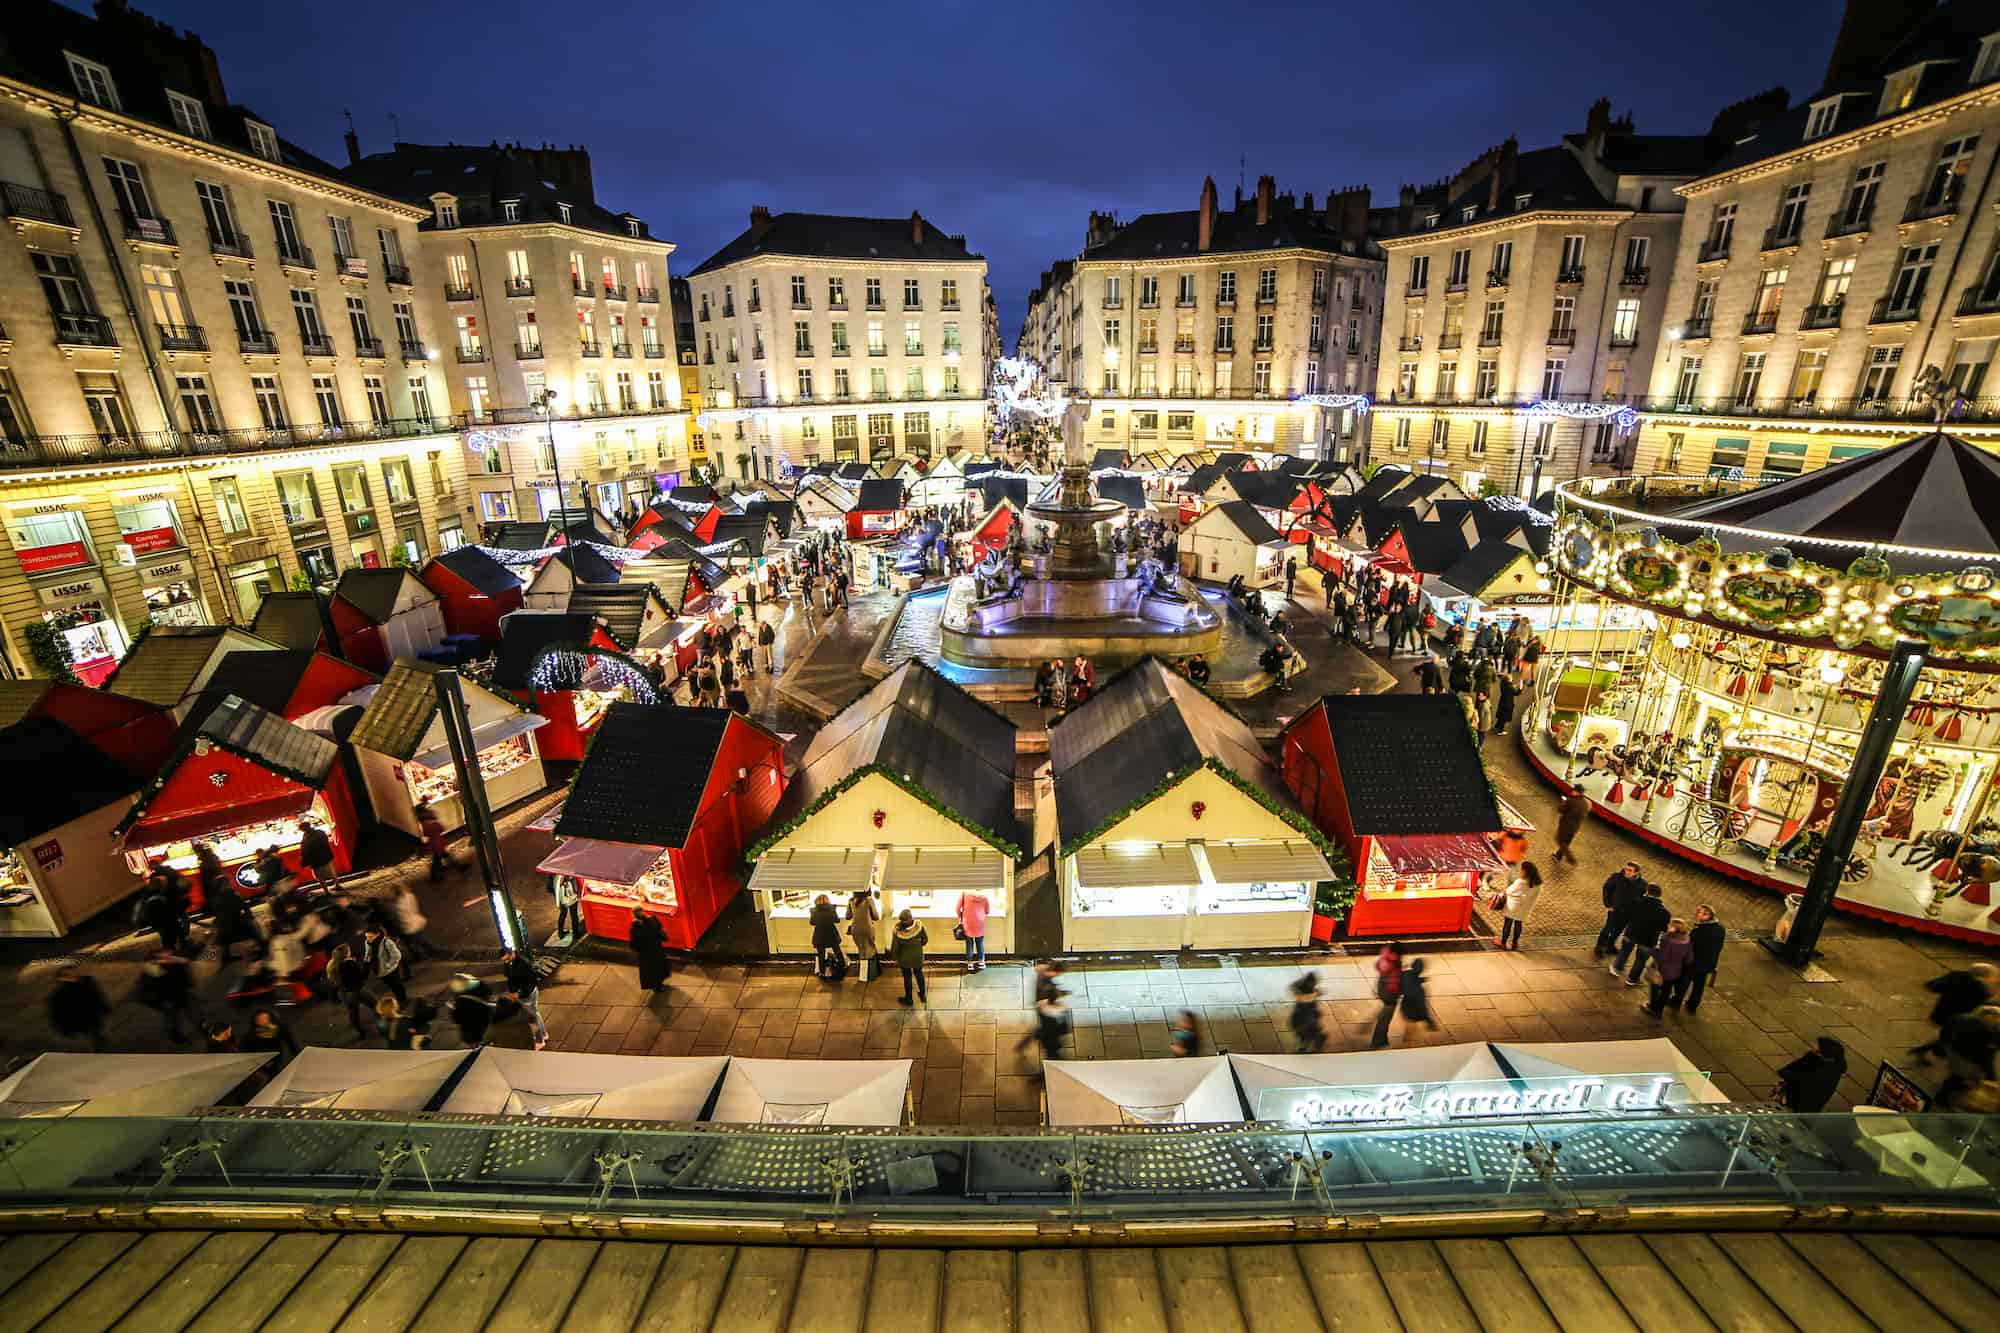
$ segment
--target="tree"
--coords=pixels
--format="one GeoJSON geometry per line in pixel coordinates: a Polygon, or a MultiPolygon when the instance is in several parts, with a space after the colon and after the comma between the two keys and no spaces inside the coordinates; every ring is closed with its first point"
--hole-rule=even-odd
{"type": "Polygon", "coordinates": [[[77,683],[77,678],[72,667],[72,658],[67,640],[49,620],[37,618],[27,622],[23,629],[23,636],[31,659],[36,669],[45,677],[61,683],[77,683]]]}

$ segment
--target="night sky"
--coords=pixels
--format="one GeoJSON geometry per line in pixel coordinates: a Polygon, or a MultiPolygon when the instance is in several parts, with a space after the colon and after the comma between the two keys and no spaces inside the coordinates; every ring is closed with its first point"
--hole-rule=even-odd
{"type": "Polygon", "coordinates": [[[1399,184],[1443,178],[1511,131],[1530,149],[1581,129],[1588,104],[1603,95],[1642,132],[1701,132],[1720,105],[1782,83],[1797,102],[1818,86],[1843,0],[1683,0],[1666,8],[1576,0],[1510,5],[1443,0],[1430,4],[1145,3],[828,5],[779,0],[757,5],[446,3],[379,0],[274,8],[235,0],[137,0],[134,7],[200,34],[218,53],[229,92],[313,152],[343,162],[341,110],[352,110],[365,152],[392,142],[391,112],[408,142],[580,142],[591,150],[600,202],[638,213],[678,248],[670,267],[683,274],[745,227],[749,207],[905,217],[913,208],[986,255],[1009,348],[1040,269],[1079,250],[1088,212],[1195,208],[1202,176],[1213,173],[1227,207],[1241,161],[1247,189],[1264,173],[1298,194],[1359,182],[1392,199],[1399,184]]]}

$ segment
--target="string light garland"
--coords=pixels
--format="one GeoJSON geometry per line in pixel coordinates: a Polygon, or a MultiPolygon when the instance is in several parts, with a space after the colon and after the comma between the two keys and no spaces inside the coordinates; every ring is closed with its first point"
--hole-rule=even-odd
{"type": "Polygon", "coordinates": [[[1293,401],[1301,405],[1338,409],[1353,408],[1359,416],[1368,414],[1372,407],[1371,398],[1367,394],[1351,393],[1306,393],[1295,396],[1293,401]]]}
{"type": "Polygon", "coordinates": [[[657,704],[660,698],[650,678],[635,661],[621,653],[589,646],[551,645],[539,653],[527,672],[527,683],[532,690],[551,693],[583,690],[585,677],[593,666],[617,688],[629,689],[638,703],[657,704]]]}
{"type": "Polygon", "coordinates": [[[1569,402],[1543,399],[1535,402],[1526,410],[1530,413],[1586,422],[1611,423],[1620,435],[1630,434],[1637,429],[1639,422],[1638,414],[1629,404],[1602,402],[1569,402]]]}
{"type": "Polygon", "coordinates": [[[1069,406],[1070,398],[1048,386],[1038,365],[1022,358],[1000,358],[993,362],[991,368],[992,392],[1004,420],[1019,415],[1046,421],[1060,420],[1069,406]]]}

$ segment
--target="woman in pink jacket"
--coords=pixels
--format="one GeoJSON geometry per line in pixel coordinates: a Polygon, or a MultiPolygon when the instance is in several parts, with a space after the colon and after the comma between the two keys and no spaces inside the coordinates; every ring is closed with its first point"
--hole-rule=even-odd
{"type": "Polygon", "coordinates": [[[990,902],[982,893],[966,892],[960,895],[957,910],[958,930],[965,942],[967,972],[984,971],[986,922],[990,909],[990,902]]]}

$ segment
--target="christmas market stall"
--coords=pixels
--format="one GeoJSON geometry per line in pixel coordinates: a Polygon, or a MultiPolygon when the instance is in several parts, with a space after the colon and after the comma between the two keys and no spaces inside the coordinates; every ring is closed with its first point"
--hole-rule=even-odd
{"type": "Polygon", "coordinates": [[[856,498],[853,490],[830,477],[815,477],[801,486],[795,496],[799,517],[810,529],[847,533],[847,515],[854,507],[856,498]]]}
{"type": "Polygon", "coordinates": [[[620,651],[630,653],[676,618],[674,610],[668,606],[658,587],[647,581],[636,580],[620,584],[580,586],[573,591],[565,609],[571,614],[589,615],[599,622],[620,651]]]}
{"type": "Polygon", "coordinates": [[[257,637],[283,648],[338,653],[339,637],[334,627],[326,598],[321,593],[310,591],[274,591],[264,595],[249,630],[257,637]]]}
{"type": "Polygon", "coordinates": [[[329,608],[344,658],[373,671],[383,672],[393,660],[435,652],[443,646],[446,632],[440,597],[405,567],[384,568],[352,568],[345,571],[335,589],[329,608]]]}
{"type": "Polygon", "coordinates": [[[522,599],[523,609],[560,611],[567,608],[570,596],[578,587],[615,585],[621,579],[621,566],[605,556],[594,545],[578,545],[564,548],[547,557],[527,580],[522,599]]]}
{"type": "Polygon", "coordinates": [[[989,900],[987,949],[997,954],[1013,950],[1014,864],[1021,851],[1015,809],[1015,727],[1007,718],[914,659],[899,667],[831,720],[810,744],[766,835],[748,853],[756,864],[750,879],[773,953],[812,953],[809,910],[822,892],[843,905],[857,890],[878,890],[885,923],[907,907],[928,928],[933,953],[948,953],[961,894],[979,892],[989,900]]]}
{"type": "Polygon", "coordinates": [[[855,494],[854,506],[846,514],[846,536],[852,542],[891,535],[902,527],[904,520],[905,490],[902,481],[887,479],[869,479],[861,482],[855,494]]]}
{"type": "Polygon", "coordinates": [[[708,1120],[719,1123],[807,1126],[896,1126],[914,1119],[909,1087],[912,1059],[789,1059],[732,1057],[708,1120]]]}
{"type": "Polygon", "coordinates": [[[380,684],[380,677],[355,665],[324,653],[285,650],[266,652],[232,652],[222,660],[209,682],[209,688],[225,691],[296,723],[317,710],[339,706],[358,692],[380,684]]]}
{"type": "Polygon", "coordinates": [[[501,618],[524,605],[525,586],[511,569],[477,546],[463,546],[440,554],[425,565],[419,577],[439,598],[445,627],[452,636],[474,635],[481,644],[489,647],[499,642],[501,618]]]}
{"type": "Polygon", "coordinates": [[[534,742],[543,760],[570,761],[582,759],[590,737],[605,713],[627,690],[598,668],[594,653],[618,653],[619,647],[592,615],[521,610],[507,618],[489,684],[528,704],[547,724],[536,732],[534,742]]]}
{"type": "Polygon", "coordinates": [[[912,503],[922,506],[956,505],[963,497],[966,489],[966,477],[962,461],[957,455],[948,455],[939,459],[919,478],[910,485],[912,503]]]}
{"type": "Polygon", "coordinates": [[[1279,736],[1284,783],[1322,831],[1339,843],[1356,870],[1357,894],[1346,917],[1349,935],[1400,936],[1461,932],[1467,928],[1484,873],[1502,868],[1491,841],[1504,824],[1460,701],[1454,695],[1326,695],[1293,720],[1279,736]]]}
{"type": "Polygon", "coordinates": [[[1268,587],[1280,581],[1290,546],[1252,505],[1240,500],[1230,500],[1205,509],[1181,530],[1180,545],[1182,572],[1192,578],[1221,584],[1239,576],[1252,588],[1268,587]]]}
{"type": "MultiPolygon", "coordinates": [[[[416,805],[427,802],[447,831],[464,825],[458,779],[437,694],[438,664],[404,659],[391,666],[349,737],[359,761],[362,776],[378,822],[420,837],[416,805]]],[[[494,812],[545,787],[546,780],[535,733],[545,720],[462,675],[459,682],[488,804],[494,812]]]]}
{"type": "Polygon", "coordinates": [[[1057,882],[1062,904],[1064,949],[1080,951],[1301,946],[1308,941],[1319,886],[1340,883],[1329,843],[1295,804],[1247,724],[1157,659],[1147,658],[1102,685],[1097,693],[1049,727],[1059,845],[1057,882]]]}
{"type": "Polygon", "coordinates": [[[117,762],[126,772],[143,779],[154,775],[171,746],[178,724],[174,714],[160,705],[72,682],[57,682],[42,677],[17,680],[0,680],[0,727],[40,718],[55,720],[117,762]]]}
{"type": "Polygon", "coordinates": [[[464,1072],[439,1109],[444,1114],[693,1122],[701,1119],[729,1062],[728,1056],[658,1056],[522,1050],[486,1046],[464,1072]]]}
{"type": "MultiPolygon", "coordinates": [[[[261,890],[250,869],[261,848],[274,847],[288,869],[297,870],[302,820],[309,819],[325,831],[332,846],[336,874],[350,870],[359,824],[335,743],[226,691],[208,690],[192,706],[161,769],[116,828],[128,866],[137,874],[156,858],[194,878],[194,841],[206,843],[235,875],[239,891],[250,897],[261,890]]],[[[198,908],[201,888],[195,879],[191,900],[198,908]]]]}
{"type": "Polygon", "coordinates": [[[278,646],[245,631],[227,626],[152,626],[141,633],[123,659],[102,683],[105,690],[172,711],[177,718],[186,717],[186,707],[200,694],[225,657],[234,652],[273,650],[278,646]]]}
{"type": "Polygon", "coordinates": [[[462,1050],[380,1050],[345,1047],[307,1046],[246,1104],[253,1107],[289,1107],[417,1113],[434,1109],[460,1068],[473,1060],[473,1053],[462,1050]]]}
{"type": "Polygon", "coordinates": [[[0,728],[0,769],[14,776],[8,800],[0,803],[0,937],[57,938],[136,891],[141,877],[122,861],[107,863],[102,849],[129,809],[142,781],[58,719],[38,715],[0,728]]]}
{"type": "Polygon", "coordinates": [[[968,566],[975,566],[994,552],[1005,552],[1014,533],[1022,528],[1022,513],[1012,500],[1003,498],[972,525],[954,538],[960,545],[968,566]]]}
{"type": "Polygon", "coordinates": [[[1044,1060],[1043,1120],[1048,1126],[1173,1125],[1241,1122],[1245,1119],[1228,1058],[1220,1055],[1188,1058],[1044,1060]]]}
{"type": "Polygon", "coordinates": [[[636,906],[661,920],[669,947],[691,950],[739,888],[743,847],[771,817],[784,794],[783,740],[741,715],[722,709],[619,703],[611,707],[575,779],[553,832],[563,841],[538,867],[545,874],[569,876],[577,882],[585,930],[600,939],[628,939],[636,906]]]}
{"type": "Polygon", "coordinates": [[[1530,762],[1553,783],[1582,790],[1604,820],[1687,859],[1779,894],[1796,894],[1822,859],[1831,816],[1852,782],[1865,783],[1858,835],[1842,861],[1835,908],[1987,946],[2000,944],[1994,885],[2000,882],[2000,518],[2000,459],[1942,430],[1792,478],[1763,484],[1726,477],[1595,478],[1558,486],[1550,559],[1560,606],[1629,612],[1639,625],[1629,637],[1574,635],[1563,655],[1542,657],[1520,734],[1530,762]],[[1907,702],[1883,749],[1868,743],[1870,719],[1899,652],[1918,663],[1907,702]]]}

